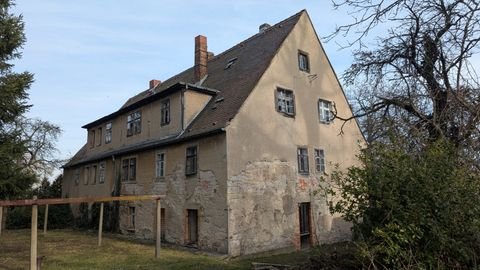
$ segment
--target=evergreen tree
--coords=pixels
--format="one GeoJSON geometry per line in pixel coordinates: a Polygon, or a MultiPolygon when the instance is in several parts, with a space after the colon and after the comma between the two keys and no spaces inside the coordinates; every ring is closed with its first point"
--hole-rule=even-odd
{"type": "Polygon", "coordinates": [[[14,5],[13,1],[7,0],[0,0],[0,199],[10,199],[18,196],[29,189],[35,180],[34,174],[22,169],[20,162],[25,151],[26,147],[21,137],[21,133],[15,128],[15,123],[29,108],[27,91],[33,81],[33,74],[27,72],[17,73],[13,71],[13,61],[20,58],[21,54],[20,50],[25,42],[24,25],[21,15],[15,15],[10,12],[10,8],[14,5]]]}

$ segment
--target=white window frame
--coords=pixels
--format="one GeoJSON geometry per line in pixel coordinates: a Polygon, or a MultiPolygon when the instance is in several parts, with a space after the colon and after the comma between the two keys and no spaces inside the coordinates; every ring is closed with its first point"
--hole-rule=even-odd
{"type": "Polygon", "coordinates": [[[303,146],[304,147],[298,147],[297,150],[297,157],[298,173],[304,175],[308,175],[309,173],[309,163],[308,152],[308,148],[303,146]]]}
{"type": "Polygon", "coordinates": [[[318,149],[314,149],[314,155],[316,172],[324,173],[326,172],[326,168],[325,153],[324,149],[320,149],[316,148],[318,149]]]}
{"type": "Polygon", "coordinates": [[[111,142],[112,140],[112,122],[110,122],[105,124],[105,144],[107,144],[111,142]]]}
{"type": "Polygon", "coordinates": [[[106,166],[106,162],[100,162],[98,168],[98,180],[99,184],[103,184],[105,181],[105,174],[106,166]]]}
{"type": "Polygon", "coordinates": [[[321,123],[328,124],[332,122],[333,120],[332,106],[332,102],[327,100],[321,99],[319,99],[318,102],[318,108],[319,120],[321,123]]]}
{"type": "Polygon", "coordinates": [[[141,133],[141,111],[136,111],[129,114],[128,113],[127,120],[127,137],[132,135],[141,133]]]}
{"type": "Polygon", "coordinates": [[[280,88],[281,87],[277,88],[275,93],[276,103],[275,101],[277,111],[289,116],[294,116],[295,114],[295,97],[293,91],[288,89],[280,88]]]}
{"type": "Polygon", "coordinates": [[[308,53],[299,50],[298,53],[297,58],[298,56],[298,62],[299,70],[309,73],[310,72],[310,68],[309,57],[308,53]]]}
{"type": "Polygon", "coordinates": [[[157,179],[159,178],[163,178],[165,177],[166,163],[166,155],[165,151],[157,151],[155,157],[155,174],[157,179]],[[159,158],[161,155],[162,159],[159,158]]]}

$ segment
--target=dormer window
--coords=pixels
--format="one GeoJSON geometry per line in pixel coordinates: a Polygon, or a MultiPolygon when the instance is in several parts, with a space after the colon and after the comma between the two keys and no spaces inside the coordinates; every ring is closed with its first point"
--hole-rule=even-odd
{"type": "Polygon", "coordinates": [[[127,136],[132,136],[132,135],[141,133],[141,113],[139,110],[128,115],[127,120],[127,136]]]}
{"type": "Polygon", "coordinates": [[[169,99],[167,99],[161,102],[161,125],[168,125],[170,122],[170,104],[169,99]]]}
{"type": "Polygon", "coordinates": [[[298,61],[299,69],[302,71],[306,72],[310,72],[309,59],[308,54],[304,52],[300,51],[298,53],[298,61]]]}
{"type": "Polygon", "coordinates": [[[234,65],[238,58],[236,57],[231,59],[230,59],[225,66],[224,70],[225,69],[229,69],[230,68],[234,65]]]}

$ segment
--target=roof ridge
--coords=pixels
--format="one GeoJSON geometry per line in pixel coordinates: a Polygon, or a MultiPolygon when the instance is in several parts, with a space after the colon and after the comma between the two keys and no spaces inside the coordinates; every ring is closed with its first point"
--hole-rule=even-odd
{"type": "Polygon", "coordinates": [[[263,35],[268,31],[272,31],[275,27],[278,27],[284,23],[293,19],[299,16],[303,13],[306,12],[306,9],[302,9],[302,10],[291,16],[275,24],[268,28],[263,32],[259,32],[238,43],[215,56],[211,59],[208,62],[216,60],[221,56],[231,51],[239,46],[263,35]]]}

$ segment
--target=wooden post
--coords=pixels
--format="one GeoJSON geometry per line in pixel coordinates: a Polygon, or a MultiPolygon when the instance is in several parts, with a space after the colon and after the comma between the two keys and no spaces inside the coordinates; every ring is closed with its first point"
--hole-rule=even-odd
{"type": "Polygon", "coordinates": [[[103,201],[100,205],[99,225],[98,234],[98,246],[101,246],[102,242],[102,238],[103,220],[104,205],[103,201]]]}
{"type": "Polygon", "coordinates": [[[160,258],[161,240],[161,204],[160,199],[157,199],[156,202],[156,243],[155,256],[156,258],[160,258]]]}
{"type": "MultiPolygon", "coordinates": [[[[31,243],[30,270],[37,270],[37,232],[38,212],[38,206],[36,203],[32,205],[31,230],[31,243]]],[[[33,200],[37,200],[37,196],[33,196],[33,200]]]]}
{"type": "Polygon", "coordinates": [[[2,235],[2,231],[3,219],[3,208],[4,207],[0,206],[0,236],[2,235]]]}
{"type": "Polygon", "coordinates": [[[47,232],[48,220],[48,214],[49,206],[47,203],[45,206],[44,220],[43,233],[44,234],[48,233],[47,232]]]}

